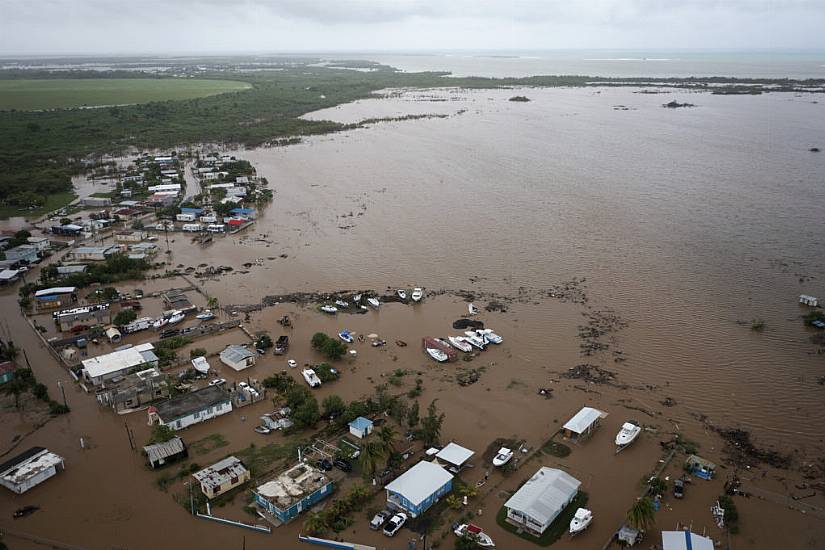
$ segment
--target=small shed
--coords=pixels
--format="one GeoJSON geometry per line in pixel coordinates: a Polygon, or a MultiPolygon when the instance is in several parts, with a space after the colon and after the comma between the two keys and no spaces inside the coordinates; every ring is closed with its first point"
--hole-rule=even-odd
{"type": "Polygon", "coordinates": [[[187,458],[188,452],[182,439],[177,436],[163,443],[148,445],[143,448],[144,452],[147,456],[148,462],[151,468],[155,469],[178,460],[187,458]]]}
{"type": "Polygon", "coordinates": [[[709,480],[714,476],[717,465],[696,455],[690,455],[685,462],[686,469],[694,476],[709,480]]]}
{"type": "Polygon", "coordinates": [[[467,462],[475,453],[471,450],[463,447],[453,442],[451,442],[436,454],[436,460],[447,465],[447,469],[453,473],[458,473],[467,462]]]}
{"type": "Polygon", "coordinates": [[[601,419],[606,417],[607,413],[591,407],[583,407],[577,414],[564,424],[563,429],[565,437],[576,440],[589,437],[598,426],[601,419]]]}
{"type": "Polygon", "coordinates": [[[109,327],[106,331],[106,336],[112,344],[116,344],[120,343],[122,339],[121,332],[117,328],[113,327],[109,327]]]}
{"type": "Polygon", "coordinates": [[[714,545],[712,539],[687,531],[662,531],[662,550],[714,550],[714,545]]]}
{"type": "Polygon", "coordinates": [[[238,345],[229,345],[219,355],[221,362],[233,369],[239,371],[254,366],[256,359],[256,354],[242,346],[238,345]]]}
{"type": "Polygon", "coordinates": [[[352,435],[359,438],[365,438],[373,431],[374,425],[372,420],[358,416],[356,419],[349,423],[349,430],[352,435]]]}

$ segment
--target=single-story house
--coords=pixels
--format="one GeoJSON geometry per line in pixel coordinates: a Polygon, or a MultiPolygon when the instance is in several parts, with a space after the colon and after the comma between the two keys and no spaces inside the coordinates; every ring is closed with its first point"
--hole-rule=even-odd
{"type": "Polygon", "coordinates": [[[73,236],[79,236],[83,230],[82,226],[75,224],[67,224],[63,225],[56,225],[51,227],[51,232],[56,235],[73,236]]]}
{"type": "Polygon", "coordinates": [[[157,244],[152,242],[141,242],[129,246],[130,252],[138,254],[151,255],[158,253],[159,248],[157,244]]]}
{"type": "Polygon", "coordinates": [[[333,492],[333,481],[323,472],[306,463],[298,463],[276,477],[253,490],[256,505],[264,512],[273,516],[279,521],[284,523],[290,521],[333,492]]]}
{"type": "Polygon", "coordinates": [[[546,467],[542,467],[504,503],[507,513],[507,522],[524,529],[535,536],[541,536],[554,520],[575,497],[581,484],[580,482],[562,470],[546,467]]]}
{"type": "Polygon", "coordinates": [[[49,478],[64,470],[64,462],[62,457],[42,447],[33,447],[0,465],[0,484],[20,495],[49,478]]]}
{"type": "Polygon", "coordinates": [[[24,262],[30,264],[38,262],[40,259],[40,252],[36,246],[26,244],[5,250],[5,259],[16,262],[24,262]]]}
{"type": "Polygon", "coordinates": [[[146,203],[151,206],[162,206],[164,207],[172,205],[176,199],[176,194],[160,193],[155,193],[146,199],[146,203]]]}
{"type": "Polygon", "coordinates": [[[35,237],[31,236],[27,238],[27,243],[32,246],[36,248],[40,253],[44,252],[50,249],[51,245],[49,239],[45,237],[35,237]]]}
{"type": "Polygon", "coordinates": [[[689,455],[685,462],[686,469],[692,474],[698,477],[709,480],[714,476],[717,465],[707,460],[702,458],[694,454],[693,455],[689,455]]]}
{"type": "Polygon", "coordinates": [[[5,361],[0,364],[0,385],[6,384],[12,380],[14,376],[14,374],[18,367],[18,365],[12,361],[5,361]]]}
{"type": "Polygon", "coordinates": [[[235,180],[235,183],[241,185],[245,185],[249,183],[249,178],[246,176],[237,176],[235,180]]]}
{"type": "Polygon", "coordinates": [[[182,187],[181,184],[165,184],[161,185],[156,185],[147,187],[148,192],[152,193],[175,192],[175,194],[179,193],[182,187]]]}
{"type": "Polygon", "coordinates": [[[193,474],[193,476],[200,484],[201,490],[206,497],[210,499],[225,493],[246,482],[251,478],[251,473],[238,458],[231,456],[216,463],[193,474]]]}
{"type": "Polygon", "coordinates": [[[119,376],[122,376],[139,369],[147,369],[158,366],[158,358],[153,351],[155,347],[150,343],[145,343],[99,356],[82,361],[82,373],[85,379],[96,386],[119,376]]]}
{"type": "Polygon", "coordinates": [[[712,539],[698,535],[689,531],[662,531],[662,550],[714,550],[714,545],[712,539]]]}
{"type": "Polygon", "coordinates": [[[229,394],[218,386],[208,386],[201,389],[181,395],[167,401],[161,402],[149,407],[148,411],[150,422],[168,426],[174,430],[182,429],[194,424],[199,423],[232,411],[232,406],[229,394]]]}
{"type": "Polygon", "coordinates": [[[111,198],[107,197],[90,197],[92,196],[81,199],[81,204],[84,206],[98,207],[109,206],[112,204],[111,198]]]}
{"type": "Polygon", "coordinates": [[[229,345],[219,355],[221,362],[233,369],[239,371],[254,366],[256,361],[256,354],[242,346],[238,345],[229,345]]]}
{"type": "Polygon", "coordinates": [[[5,285],[10,284],[18,280],[20,272],[16,269],[3,269],[0,273],[0,285],[5,285]]]}
{"type": "Polygon", "coordinates": [[[121,248],[118,246],[105,246],[89,247],[83,246],[73,250],[72,254],[74,261],[105,261],[108,257],[120,252],[121,252],[121,248]]]}
{"type": "Polygon", "coordinates": [[[590,436],[598,425],[601,419],[607,416],[607,413],[590,407],[583,407],[577,414],[564,424],[563,429],[565,437],[578,440],[590,436]]]}
{"type": "Polygon", "coordinates": [[[446,465],[447,469],[454,473],[458,473],[466,463],[475,453],[471,450],[463,447],[453,442],[452,441],[435,455],[437,461],[446,465]]]}
{"type": "Polygon", "coordinates": [[[373,430],[373,421],[364,417],[359,416],[354,420],[349,423],[349,430],[352,435],[360,439],[368,436],[373,430]]]}
{"type": "Polygon", "coordinates": [[[78,265],[65,265],[57,266],[57,274],[61,276],[65,276],[74,274],[79,273],[84,273],[88,268],[88,264],[80,264],[78,265]]]}
{"type": "Polygon", "coordinates": [[[53,319],[61,331],[68,331],[77,326],[85,325],[90,326],[111,323],[111,311],[109,303],[94,305],[75,308],[57,311],[52,313],[53,319]]]}
{"type": "Polygon", "coordinates": [[[148,445],[143,447],[144,454],[146,454],[149,465],[152,469],[156,469],[162,466],[188,457],[188,452],[184,443],[180,437],[175,436],[171,439],[163,443],[148,445]]]}
{"type": "Polygon", "coordinates": [[[136,230],[134,231],[119,231],[114,234],[114,238],[115,242],[132,243],[138,243],[144,240],[148,237],[148,233],[146,231],[136,230]]]}
{"type": "Polygon", "coordinates": [[[452,490],[453,475],[435,463],[427,461],[420,461],[385,487],[387,494],[387,501],[390,506],[401,510],[407,513],[412,517],[417,517],[422,514],[441,498],[452,490]]]}
{"type": "Polygon", "coordinates": [[[34,292],[34,299],[35,307],[38,311],[63,307],[76,303],[78,298],[76,291],[76,287],[53,287],[34,292]]]}

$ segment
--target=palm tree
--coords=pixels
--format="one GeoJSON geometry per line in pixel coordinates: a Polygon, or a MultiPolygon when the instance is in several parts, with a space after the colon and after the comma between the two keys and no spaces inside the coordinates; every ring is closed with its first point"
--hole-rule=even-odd
{"type": "Polygon", "coordinates": [[[304,530],[311,535],[319,535],[324,533],[328,528],[324,514],[320,512],[314,512],[308,516],[304,523],[304,530]]]}
{"type": "Polygon", "coordinates": [[[645,530],[655,523],[655,511],[651,499],[647,497],[642,497],[637,500],[627,514],[627,521],[630,526],[640,530],[645,530]]]}
{"type": "Polygon", "coordinates": [[[350,504],[354,508],[366,501],[371,495],[370,489],[362,483],[356,483],[351,488],[348,497],[350,504]]]}
{"type": "Polygon", "coordinates": [[[365,476],[369,478],[372,478],[380,463],[385,457],[385,449],[383,443],[379,440],[372,440],[363,445],[359,459],[360,465],[365,476]]]}
{"type": "Polygon", "coordinates": [[[398,437],[398,432],[390,426],[384,425],[377,433],[378,438],[384,447],[384,449],[387,454],[391,454],[395,449],[395,443],[398,437]]]}

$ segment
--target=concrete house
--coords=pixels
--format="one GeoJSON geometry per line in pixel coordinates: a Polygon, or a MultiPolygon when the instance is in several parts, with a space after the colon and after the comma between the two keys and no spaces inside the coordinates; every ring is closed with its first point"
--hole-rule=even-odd
{"type": "Polygon", "coordinates": [[[240,371],[255,365],[256,359],[256,354],[242,346],[236,345],[229,345],[220,354],[219,356],[222,363],[237,371],[240,371]]]}
{"type": "Polygon", "coordinates": [[[18,494],[22,494],[51,477],[64,470],[64,462],[62,457],[42,447],[33,447],[0,465],[0,484],[18,494]]]}
{"type": "Polygon", "coordinates": [[[207,387],[185,394],[149,407],[148,411],[150,423],[166,425],[175,430],[183,429],[191,425],[208,420],[232,411],[230,395],[218,386],[207,386],[207,387]]]}
{"type": "Polygon", "coordinates": [[[225,493],[243,484],[251,479],[251,473],[238,458],[231,456],[216,463],[193,474],[193,476],[200,484],[201,490],[206,497],[210,499],[225,493]]]}
{"type": "Polygon", "coordinates": [[[110,256],[120,252],[121,248],[117,246],[101,246],[97,247],[78,247],[72,252],[72,256],[75,261],[105,261],[110,256]]]}
{"type": "Polygon", "coordinates": [[[6,250],[5,254],[6,259],[15,262],[22,262],[30,264],[38,262],[40,259],[40,255],[38,248],[32,245],[25,244],[6,250]]]}
{"type": "Polygon", "coordinates": [[[387,494],[388,506],[405,512],[414,518],[422,514],[441,498],[452,490],[452,484],[453,476],[439,465],[428,461],[420,461],[385,487],[387,494]]]}
{"type": "Polygon", "coordinates": [[[48,310],[68,306],[76,303],[78,298],[76,291],[76,287],[54,287],[40,290],[34,293],[34,299],[35,309],[38,311],[48,310]]]}
{"type": "Polygon", "coordinates": [[[88,359],[82,361],[82,375],[89,382],[95,385],[99,385],[114,378],[128,374],[134,371],[158,367],[158,358],[153,351],[154,347],[150,342],[131,347],[88,359]]]}
{"type": "Polygon", "coordinates": [[[349,433],[360,439],[367,437],[373,430],[373,423],[371,420],[364,417],[358,417],[349,423],[349,433]]]}
{"type": "Polygon", "coordinates": [[[114,238],[115,242],[124,243],[135,243],[140,242],[144,240],[148,237],[148,233],[144,231],[135,230],[137,231],[119,231],[114,234],[114,238]]]}
{"type": "Polygon", "coordinates": [[[50,249],[51,245],[49,239],[45,237],[27,237],[27,243],[33,247],[42,254],[44,252],[50,249]]]}
{"type": "Polygon", "coordinates": [[[109,303],[57,311],[52,313],[53,319],[61,331],[68,331],[77,326],[91,326],[111,323],[111,311],[109,303]]]}
{"type": "Polygon", "coordinates": [[[128,375],[121,381],[116,384],[111,383],[97,391],[95,396],[99,404],[105,406],[110,406],[118,413],[125,411],[137,409],[149,403],[169,398],[170,390],[168,379],[156,368],[151,368],[128,375]]]}
{"type": "Polygon", "coordinates": [[[515,493],[504,504],[507,511],[507,522],[524,529],[535,536],[541,536],[544,532],[562,511],[576,496],[581,483],[564,471],[547,467],[542,467],[515,493]]]}
{"type": "Polygon", "coordinates": [[[333,489],[333,481],[323,472],[308,464],[299,463],[259,487],[253,491],[256,504],[265,515],[271,515],[279,522],[285,523],[296,517],[319,501],[331,494],[333,489]]]}

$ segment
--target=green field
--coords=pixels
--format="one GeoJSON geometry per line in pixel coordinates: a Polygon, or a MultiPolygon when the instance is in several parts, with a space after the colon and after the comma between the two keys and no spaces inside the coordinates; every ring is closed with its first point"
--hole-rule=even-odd
{"type": "Polygon", "coordinates": [[[205,97],[223,93],[248,89],[252,86],[245,82],[225,80],[173,79],[103,79],[7,80],[0,80],[0,110],[21,110],[25,111],[49,109],[140,104],[154,101],[181,100],[205,97]]]}
{"type": "Polygon", "coordinates": [[[13,206],[6,206],[0,205],[0,219],[6,219],[12,217],[22,217],[31,221],[37,219],[45,214],[64,207],[73,201],[78,196],[72,191],[57,193],[47,195],[45,203],[41,207],[24,208],[13,206]]]}

